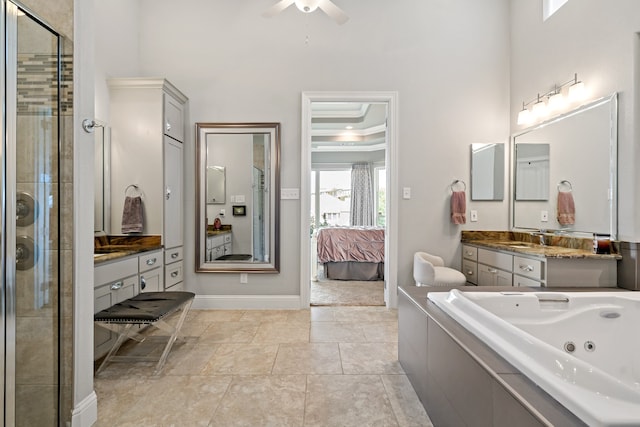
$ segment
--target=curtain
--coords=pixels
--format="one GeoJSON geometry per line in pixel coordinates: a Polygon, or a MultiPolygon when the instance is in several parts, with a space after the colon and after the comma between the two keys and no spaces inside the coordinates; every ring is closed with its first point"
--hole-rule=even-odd
{"type": "Polygon", "coordinates": [[[374,213],[375,205],[374,201],[372,177],[369,164],[359,164],[352,164],[351,179],[351,205],[350,224],[353,226],[370,226],[374,225],[374,213]]]}

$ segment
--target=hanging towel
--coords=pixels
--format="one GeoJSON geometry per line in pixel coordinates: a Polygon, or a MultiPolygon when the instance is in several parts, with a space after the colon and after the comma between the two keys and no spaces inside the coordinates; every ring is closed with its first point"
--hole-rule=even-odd
{"type": "Polygon", "coordinates": [[[125,199],[122,218],[122,233],[142,233],[143,229],[143,207],[142,198],[139,196],[127,196],[125,199]]]}
{"type": "Polygon", "coordinates": [[[560,225],[571,225],[575,223],[575,206],[573,197],[572,192],[568,192],[558,191],[557,210],[557,219],[560,225]]]}
{"type": "Polygon", "coordinates": [[[466,195],[465,191],[453,191],[451,197],[451,220],[453,224],[466,224],[466,195]]]}

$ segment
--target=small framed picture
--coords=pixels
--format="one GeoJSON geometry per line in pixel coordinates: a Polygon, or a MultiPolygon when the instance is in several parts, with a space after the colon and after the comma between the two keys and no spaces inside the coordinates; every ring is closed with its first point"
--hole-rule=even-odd
{"type": "Polygon", "coordinates": [[[244,205],[235,205],[232,207],[233,211],[233,216],[246,216],[246,206],[244,205]]]}

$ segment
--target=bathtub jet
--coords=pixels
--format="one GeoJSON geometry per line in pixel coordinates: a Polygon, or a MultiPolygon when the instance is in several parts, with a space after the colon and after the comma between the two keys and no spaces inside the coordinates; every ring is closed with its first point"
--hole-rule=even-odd
{"type": "Polygon", "coordinates": [[[640,341],[637,337],[636,325],[640,324],[640,292],[585,292],[575,293],[543,292],[464,292],[453,290],[449,292],[430,292],[427,298],[490,347],[589,426],[640,426],[640,341]]]}

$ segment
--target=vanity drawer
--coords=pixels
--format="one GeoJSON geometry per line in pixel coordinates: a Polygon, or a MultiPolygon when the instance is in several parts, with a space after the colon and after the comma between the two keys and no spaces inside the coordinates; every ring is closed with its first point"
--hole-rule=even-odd
{"type": "Polygon", "coordinates": [[[513,266],[513,256],[508,254],[503,253],[484,249],[478,249],[478,262],[492,266],[496,268],[504,270],[511,271],[513,266]]]}
{"type": "Polygon", "coordinates": [[[181,247],[177,247],[169,249],[165,249],[165,264],[168,264],[179,261],[183,259],[183,247],[179,246],[181,247]]]}
{"type": "Polygon", "coordinates": [[[539,260],[517,256],[514,256],[513,263],[513,272],[516,274],[526,276],[537,280],[543,279],[543,275],[542,271],[543,267],[543,262],[539,260]]]}
{"type": "Polygon", "coordinates": [[[226,244],[231,243],[232,239],[232,237],[231,233],[228,233],[223,235],[223,240],[224,244],[226,244]]]}
{"type": "Polygon", "coordinates": [[[471,246],[467,245],[463,245],[462,248],[462,254],[464,259],[466,259],[476,261],[478,260],[478,248],[471,246]]]}
{"type": "Polygon", "coordinates": [[[172,264],[165,266],[165,290],[175,285],[183,280],[183,267],[181,262],[172,264]]]}
{"type": "Polygon", "coordinates": [[[162,251],[155,251],[148,254],[144,254],[139,256],[139,271],[144,272],[157,267],[162,266],[162,251]]]}
{"type": "Polygon", "coordinates": [[[110,263],[98,265],[94,269],[94,287],[96,287],[111,282],[115,281],[121,278],[138,274],[138,256],[125,259],[110,263]]]}
{"type": "Polygon", "coordinates": [[[466,278],[467,282],[474,284],[477,284],[477,271],[478,265],[476,262],[464,259],[462,263],[462,271],[466,278]]]}
{"type": "Polygon", "coordinates": [[[517,275],[513,275],[513,286],[516,287],[521,287],[523,286],[528,287],[539,287],[544,285],[540,282],[532,279],[517,275]]]}

